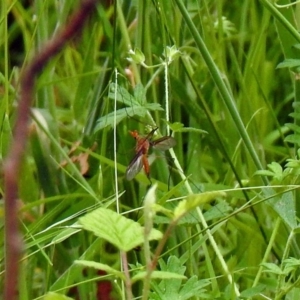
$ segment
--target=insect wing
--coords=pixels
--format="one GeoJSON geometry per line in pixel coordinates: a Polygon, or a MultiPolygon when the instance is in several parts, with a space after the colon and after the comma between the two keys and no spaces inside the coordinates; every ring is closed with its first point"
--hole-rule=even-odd
{"type": "Polygon", "coordinates": [[[126,178],[127,180],[131,180],[139,173],[143,166],[143,162],[142,158],[143,156],[142,151],[139,151],[132,160],[127,168],[126,173],[126,178]]]}
{"type": "Polygon", "coordinates": [[[170,149],[176,145],[176,141],[173,137],[169,136],[165,136],[160,138],[156,140],[155,140],[150,143],[152,147],[158,150],[163,151],[170,149]]]}

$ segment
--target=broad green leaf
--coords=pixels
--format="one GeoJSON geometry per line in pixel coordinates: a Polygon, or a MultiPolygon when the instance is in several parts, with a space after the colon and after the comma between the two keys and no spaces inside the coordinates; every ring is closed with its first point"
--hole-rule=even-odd
{"type": "MultiPolygon", "coordinates": [[[[99,208],[92,212],[79,219],[79,221],[83,226],[84,229],[91,231],[97,236],[102,238],[114,245],[119,249],[126,252],[142,244],[144,240],[144,228],[138,223],[126,218],[115,212],[111,210],[103,208],[99,208]]],[[[152,229],[149,235],[148,240],[160,239],[162,237],[162,233],[156,229],[152,229]]]]}
{"type": "Polygon", "coordinates": [[[82,260],[75,260],[74,264],[82,265],[82,266],[95,268],[95,269],[104,271],[108,274],[114,275],[115,276],[123,280],[125,280],[125,277],[123,273],[105,264],[100,263],[92,261],[82,260]]]}

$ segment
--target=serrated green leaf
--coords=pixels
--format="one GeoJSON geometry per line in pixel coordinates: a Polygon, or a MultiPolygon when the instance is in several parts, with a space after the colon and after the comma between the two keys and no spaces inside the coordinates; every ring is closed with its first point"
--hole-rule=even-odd
{"type": "Polygon", "coordinates": [[[140,106],[140,105],[132,95],[124,88],[120,86],[115,84],[116,83],[111,83],[110,86],[108,97],[113,100],[114,100],[116,96],[116,101],[117,101],[125,105],[130,107],[134,105],[140,106]],[[115,90],[117,87],[117,91],[115,94],[115,90]]]}
{"type": "Polygon", "coordinates": [[[136,85],[133,92],[134,92],[134,97],[136,101],[137,102],[141,104],[142,105],[146,103],[146,92],[144,86],[140,83],[136,85]]]}
{"type": "Polygon", "coordinates": [[[115,276],[123,280],[125,280],[125,277],[123,273],[105,264],[100,263],[92,261],[82,260],[75,260],[75,264],[81,265],[86,267],[90,267],[95,269],[104,271],[108,274],[114,275],[115,276]]]}
{"type": "MultiPolygon", "coordinates": [[[[179,258],[173,255],[168,258],[167,263],[166,264],[164,260],[159,260],[159,264],[162,271],[170,272],[175,273],[182,275],[184,274],[186,270],[186,266],[182,265],[179,258]]],[[[168,279],[167,281],[165,280],[160,283],[160,286],[162,286],[166,296],[170,298],[174,293],[178,293],[180,289],[182,282],[183,281],[178,279],[174,278],[172,279],[168,279]]]]}
{"type": "Polygon", "coordinates": [[[217,197],[226,197],[226,193],[221,191],[213,191],[211,192],[207,192],[199,194],[196,194],[188,196],[185,200],[180,201],[174,211],[174,220],[178,220],[179,219],[185,214],[202,204],[208,203],[213,200],[217,197]]]}
{"type": "Polygon", "coordinates": [[[285,259],[283,262],[284,267],[284,271],[286,274],[290,274],[290,273],[295,271],[299,268],[300,264],[300,260],[292,257],[291,258],[285,259]]]}
{"type": "MultiPolygon", "coordinates": [[[[182,279],[178,278],[163,278],[159,284],[152,282],[152,287],[155,292],[150,294],[150,299],[181,299],[185,300],[190,299],[194,296],[198,296],[202,295],[205,291],[204,287],[210,284],[210,280],[202,280],[198,281],[197,276],[192,276],[189,280],[182,285],[182,279]],[[160,297],[156,297],[157,294],[160,297]]],[[[162,271],[173,274],[176,273],[180,275],[183,275],[186,269],[186,268],[180,261],[176,256],[171,256],[166,263],[162,260],[159,261],[160,267],[162,271]]]]}
{"type": "MultiPolygon", "coordinates": [[[[126,218],[115,212],[108,209],[103,208],[99,208],[92,212],[79,219],[79,223],[82,224],[83,228],[87,230],[92,231],[95,235],[104,239],[108,241],[119,249],[126,252],[142,244],[144,240],[144,228],[138,223],[126,218]]],[[[156,229],[152,229],[149,235],[148,240],[156,240],[162,238],[162,233],[156,229]]]]}
{"type": "Polygon", "coordinates": [[[272,162],[272,163],[267,165],[269,169],[273,171],[276,174],[282,174],[283,169],[282,168],[280,164],[276,162],[272,162]]]}
{"type": "Polygon", "coordinates": [[[133,106],[129,108],[123,108],[116,111],[116,113],[112,112],[102,117],[97,120],[96,125],[94,129],[94,133],[95,133],[104,128],[109,127],[113,128],[114,124],[118,125],[121,121],[129,117],[136,116],[144,117],[146,115],[147,111],[148,110],[144,107],[140,106],[133,106]],[[116,122],[115,120],[116,117],[116,122]]]}
{"type": "Polygon", "coordinates": [[[179,299],[185,300],[190,299],[194,296],[199,296],[207,290],[203,288],[211,284],[211,283],[208,279],[198,280],[198,277],[194,275],[190,278],[188,280],[183,286],[179,293],[179,299]]]}
{"type": "Polygon", "coordinates": [[[285,165],[286,168],[299,168],[300,166],[300,161],[297,159],[287,159],[287,163],[285,165]]]}

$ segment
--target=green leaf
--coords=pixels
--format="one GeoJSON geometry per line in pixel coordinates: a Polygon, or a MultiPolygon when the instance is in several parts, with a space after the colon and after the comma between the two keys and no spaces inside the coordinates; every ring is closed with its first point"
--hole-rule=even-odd
{"type": "Polygon", "coordinates": [[[135,87],[133,97],[126,89],[115,84],[111,82],[108,97],[113,100],[116,98],[116,102],[117,101],[129,107],[119,109],[115,112],[111,112],[101,117],[97,120],[96,125],[94,129],[94,134],[104,128],[109,127],[113,128],[115,123],[117,126],[121,121],[129,117],[137,116],[143,118],[145,117],[148,111],[163,111],[163,109],[159,103],[150,103],[146,102],[146,93],[143,85],[139,84],[135,87]],[[117,87],[117,93],[114,92],[117,87]]]}
{"type": "Polygon", "coordinates": [[[300,260],[293,257],[289,257],[291,258],[286,259],[283,261],[284,267],[284,272],[288,274],[292,272],[292,271],[296,271],[299,268],[300,264],[300,260]]]}
{"type": "Polygon", "coordinates": [[[83,229],[80,228],[67,228],[61,232],[57,235],[55,237],[52,241],[52,243],[57,244],[55,243],[60,243],[68,238],[73,235],[77,233],[83,229]]]}
{"type": "Polygon", "coordinates": [[[296,228],[297,226],[297,219],[294,202],[293,192],[291,191],[283,194],[279,197],[275,197],[267,202],[272,205],[272,206],[285,223],[292,229],[296,228]]]}
{"type": "Polygon", "coordinates": [[[144,62],[145,61],[145,57],[143,53],[139,48],[135,48],[134,50],[130,49],[130,52],[129,50],[127,60],[131,62],[135,62],[136,64],[140,64],[144,62]]]}
{"type": "Polygon", "coordinates": [[[255,172],[254,175],[256,176],[260,175],[267,176],[272,176],[272,177],[274,176],[274,172],[267,170],[259,170],[255,172]]]}
{"type": "Polygon", "coordinates": [[[287,142],[295,144],[299,144],[300,142],[300,134],[292,134],[287,136],[286,136],[284,140],[286,142],[287,142]]]}
{"type": "Polygon", "coordinates": [[[294,228],[294,232],[295,234],[299,234],[300,232],[300,225],[299,224],[294,228]]]}
{"type": "Polygon", "coordinates": [[[255,172],[255,175],[259,175],[272,176],[274,179],[279,181],[280,182],[282,181],[284,176],[283,175],[283,170],[281,166],[281,165],[276,162],[272,162],[272,163],[267,165],[268,169],[270,169],[270,171],[268,170],[259,170],[255,172]]]}
{"type": "Polygon", "coordinates": [[[293,112],[289,114],[289,116],[295,119],[300,119],[300,113],[298,112],[293,112]]]}
{"type": "Polygon", "coordinates": [[[54,293],[55,292],[50,292],[48,293],[41,299],[46,300],[73,300],[73,298],[68,297],[62,294],[54,293]]]}
{"type": "Polygon", "coordinates": [[[180,299],[190,299],[194,296],[198,296],[205,293],[204,292],[207,290],[203,288],[211,284],[210,280],[206,279],[198,280],[197,275],[196,277],[195,275],[188,279],[188,280],[183,286],[179,293],[180,297],[180,299]]]}
{"type": "Polygon", "coordinates": [[[244,298],[249,298],[260,295],[266,288],[266,286],[262,284],[261,284],[259,285],[258,285],[254,287],[249,288],[243,291],[242,291],[240,296],[244,298]]]}
{"type": "Polygon", "coordinates": [[[116,101],[117,101],[125,105],[130,107],[134,105],[135,105],[139,106],[140,104],[136,101],[135,97],[130,94],[126,89],[120,86],[115,84],[116,83],[111,83],[109,88],[109,92],[108,97],[114,101],[116,96],[116,101]],[[117,89],[116,93],[115,94],[115,89],[117,89]]]}
{"type": "MultiPolygon", "coordinates": [[[[197,276],[193,276],[184,284],[182,284],[182,278],[164,278],[158,285],[156,282],[152,282],[152,287],[155,292],[150,295],[150,299],[190,299],[194,296],[200,296],[205,292],[204,287],[210,284],[210,280],[202,280],[198,281],[197,276]]],[[[161,269],[167,274],[172,274],[176,273],[180,276],[185,273],[186,267],[182,265],[179,259],[176,256],[172,256],[168,259],[167,264],[162,260],[159,261],[161,269]]]]}
{"type": "Polygon", "coordinates": [[[282,175],[282,171],[283,171],[281,166],[280,164],[276,162],[272,162],[271,164],[268,164],[268,168],[276,174],[278,174],[282,175]]]}
{"type": "Polygon", "coordinates": [[[136,85],[134,89],[134,97],[136,101],[137,102],[141,104],[142,105],[144,105],[146,102],[146,91],[144,87],[141,83],[140,83],[136,85]]]}
{"type": "Polygon", "coordinates": [[[225,201],[221,201],[223,202],[218,203],[210,208],[209,210],[204,213],[205,220],[207,221],[223,217],[233,210],[233,208],[225,201]]]}
{"type": "MultiPolygon", "coordinates": [[[[142,244],[144,240],[144,228],[138,223],[124,217],[119,214],[108,209],[103,208],[99,208],[92,212],[79,219],[79,221],[83,226],[84,229],[91,231],[97,236],[102,238],[114,245],[119,249],[123,251],[128,251],[142,244]]],[[[149,240],[157,240],[162,237],[162,233],[156,229],[152,229],[149,235],[149,240]]]]}
{"type": "Polygon", "coordinates": [[[161,111],[163,110],[159,103],[147,103],[143,106],[137,105],[132,106],[128,108],[123,108],[116,111],[116,113],[112,112],[98,119],[95,127],[94,132],[95,133],[104,128],[109,127],[113,128],[114,124],[114,120],[116,117],[116,125],[120,123],[123,120],[129,117],[131,117],[136,116],[144,118],[148,110],[151,111],[161,111]]]}
{"type": "MultiPolygon", "coordinates": [[[[173,295],[178,293],[180,289],[182,281],[183,278],[165,278],[165,279],[161,281],[158,285],[156,284],[152,284],[162,291],[164,295],[163,299],[176,299],[176,297],[172,298],[173,295]]],[[[175,273],[181,276],[183,275],[186,269],[186,267],[182,265],[179,259],[175,256],[170,256],[166,264],[165,261],[161,259],[159,261],[160,267],[162,271],[167,272],[175,273]]]]}
{"type": "Polygon", "coordinates": [[[287,59],[277,65],[276,69],[283,68],[292,68],[300,66],[300,59],[287,59]]]}
{"type": "Polygon", "coordinates": [[[181,201],[177,206],[174,211],[174,220],[178,220],[179,219],[185,214],[202,204],[208,203],[213,200],[217,197],[226,197],[226,193],[221,191],[214,191],[210,192],[207,192],[199,194],[196,194],[188,196],[185,200],[181,201]]]}
{"type": "Polygon", "coordinates": [[[174,60],[175,60],[179,57],[181,56],[181,52],[179,51],[175,45],[171,46],[167,46],[164,51],[163,56],[165,56],[167,62],[170,63],[174,60]]]}
{"type": "Polygon", "coordinates": [[[265,267],[266,270],[262,271],[264,272],[273,273],[279,275],[287,275],[281,270],[282,269],[275,264],[273,263],[263,263],[261,264],[264,268],[265,267]]]}
{"type": "Polygon", "coordinates": [[[94,129],[94,133],[95,133],[104,128],[109,127],[113,128],[115,123],[117,126],[121,121],[129,117],[136,116],[144,117],[146,115],[147,111],[148,110],[144,107],[140,106],[133,106],[129,108],[123,108],[116,111],[116,113],[112,112],[102,117],[97,120],[96,125],[94,129]]]}
{"type": "Polygon", "coordinates": [[[175,132],[192,132],[200,134],[208,134],[208,132],[204,130],[198,129],[200,128],[188,127],[183,127],[185,126],[181,123],[177,122],[171,123],[172,122],[167,122],[167,123],[172,131],[175,132]]]}
{"type": "Polygon", "coordinates": [[[299,134],[300,132],[300,126],[292,123],[286,123],[285,126],[286,126],[290,129],[294,131],[294,132],[299,134]]]}
{"type": "MultiPolygon", "coordinates": [[[[186,276],[175,273],[162,271],[153,271],[151,274],[151,279],[177,279],[182,280],[186,279],[186,276]]],[[[144,279],[146,277],[147,273],[146,271],[144,271],[140,272],[132,277],[132,283],[135,283],[136,281],[144,279]]]]}
{"type": "Polygon", "coordinates": [[[125,280],[125,277],[123,273],[105,264],[100,263],[92,261],[82,260],[75,260],[75,264],[81,265],[86,267],[90,267],[94,268],[98,270],[102,270],[109,274],[113,275],[123,280],[125,280]]]}

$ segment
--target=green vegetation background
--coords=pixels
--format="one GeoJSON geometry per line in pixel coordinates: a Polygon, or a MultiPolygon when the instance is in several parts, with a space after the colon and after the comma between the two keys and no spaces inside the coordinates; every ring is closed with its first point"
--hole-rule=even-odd
{"type": "MultiPolygon", "coordinates": [[[[157,269],[186,275],[186,280],[168,277],[151,279],[149,299],[175,299],[171,291],[185,299],[298,299],[300,253],[298,238],[299,195],[297,191],[299,164],[297,153],[299,141],[299,50],[300,36],[298,32],[300,2],[288,8],[279,6],[290,2],[260,0],[138,1],[120,1],[114,6],[107,1],[99,4],[80,36],[67,45],[45,68],[36,83],[36,93],[32,105],[32,120],[29,127],[29,139],[20,176],[20,229],[24,238],[24,250],[20,267],[20,299],[39,299],[50,291],[58,293],[49,297],[59,297],[64,294],[82,299],[95,299],[101,279],[110,280],[115,299],[126,298],[121,278],[108,269],[103,279],[95,269],[73,263],[79,259],[88,259],[120,270],[119,252],[103,240],[78,227],[78,218],[100,206],[116,211],[118,201],[119,210],[134,221],[144,213],[131,210],[140,208],[149,187],[149,181],[142,172],[129,182],[125,180],[125,170],[134,155],[135,142],[127,131],[135,129],[147,135],[148,125],[159,127],[159,135],[167,135],[168,116],[177,144],[171,153],[156,153],[151,168],[151,181],[159,183],[155,195],[157,203],[170,212],[190,193],[226,190],[227,198],[217,197],[210,203],[195,198],[205,218],[205,224],[194,207],[185,207],[187,214],[169,235],[157,269]],[[166,85],[164,64],[168,46],[180,53],[169,65],[166,85]],[[128,61],[129,49],[143,52],[145,66],[128,61]],[[115,105],[114,89],[117,85],[116,101],[118,122],[115,135],[113,130],[115,105]],[[116,162],[113,146],[117,145],[116,162]]],[[[11,140],[16,108],[18,103],[20,74],[26,64],[43,45],[68,19],[80,1],[50,1],[1,1],[0,36],[0,114],[1,130],[0,143],[1,159],[5,159],[11,140]]],[[[142,252],[129,251],[127,257],[132,275],[144,267],[145,260],[142,252]]],[[[173,218],[161,212],[154,220],[154,227],[164,233],[173,218]]],[[[134,297],[141,296],[146,285],[141,279],[132,286],[134,297]]],[[[1,246],[0,254],[2,266],[4,262],[4,250],[1,246]]],[[[150,244],[153,252],[157,246],[155,242],[150,244]]],[[[1,244],[5,241],[2,227],[1,244]]],[[[0,281],[5,276],[2,269],[0,281]]]]}

